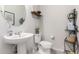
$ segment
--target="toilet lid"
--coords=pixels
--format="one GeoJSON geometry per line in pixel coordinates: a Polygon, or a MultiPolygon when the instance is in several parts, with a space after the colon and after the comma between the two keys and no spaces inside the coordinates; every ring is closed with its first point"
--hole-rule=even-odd
{"type": "Polygon", "coordinates": [[[52,43],[48,41],[41,41],[40,44],[43,48],[47,48],[48,49],[52,48],[52,43]]]}

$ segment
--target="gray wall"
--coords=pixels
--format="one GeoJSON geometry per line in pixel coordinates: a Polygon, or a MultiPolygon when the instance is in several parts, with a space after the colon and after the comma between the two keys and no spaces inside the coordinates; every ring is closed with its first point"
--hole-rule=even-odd
{"type": "Polygon", "coordinates": [[[61,5],[63,6],[59,5],[55,6],[56,5],[46,5],[44,6],[40,6],[40,10],[41,10],[43,15],[41,19],[42,21],[41,22],[42,26],[41,24],[42,29],[41,27],[43,33],[43,37],[41,37],[45,40],[47,40],[51,41],[50,36],[52,35],[56,36],[55,37],[54,47],[53,48],[63,51],[64,49],[64,37],[65,39],[67,32],[66,34],[65,28],[66,30],[66,26],[68,19],[67,20],[67,15],[74,7],[75,6],[70,6],[66,5],[68,6],[61,5]]]}

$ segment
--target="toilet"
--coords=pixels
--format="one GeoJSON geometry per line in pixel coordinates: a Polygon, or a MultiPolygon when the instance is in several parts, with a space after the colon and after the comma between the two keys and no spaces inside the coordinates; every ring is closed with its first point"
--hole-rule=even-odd
{"type": "Polygon", "coordinates": [[[37,52],[39,54],[51,54],[52,45],[54,45],[50,42],[45,40],[41,40],[41,34],[35,34],[35,43],[38,49],[37,52]]]}

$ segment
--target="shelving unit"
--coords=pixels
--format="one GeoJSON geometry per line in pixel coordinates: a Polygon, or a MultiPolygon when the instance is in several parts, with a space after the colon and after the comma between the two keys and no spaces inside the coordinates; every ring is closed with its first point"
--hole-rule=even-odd
{"type": "Polygon", "coordinates": [[[78,45],[77,32],[78,32],[76,23],[77,17],[77,13],[76,9],[73,9],[71,13],[68,14],[68,19],[73,22],[74,30],[71,30],[67,29],[66,31],[68,32],[68,36],[65,38],[64,43],[64,50],[66,54],[77,54],[78,52],[78,45]]]}
{"type": "Polygon", "coordinates": [[[31,14],[37,16],[37,17],[41,17],[42,15],[41,16],[41,11],[31,11],[31,14]]]}

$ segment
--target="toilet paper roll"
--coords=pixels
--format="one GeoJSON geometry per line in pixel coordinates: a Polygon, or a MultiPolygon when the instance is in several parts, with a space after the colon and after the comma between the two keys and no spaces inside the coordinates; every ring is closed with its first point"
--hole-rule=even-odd
{"type": "Polygon", "coordinates": [[[56,38],[52,35],[51,34],[50,39],[54,40],[56,38]]]}

